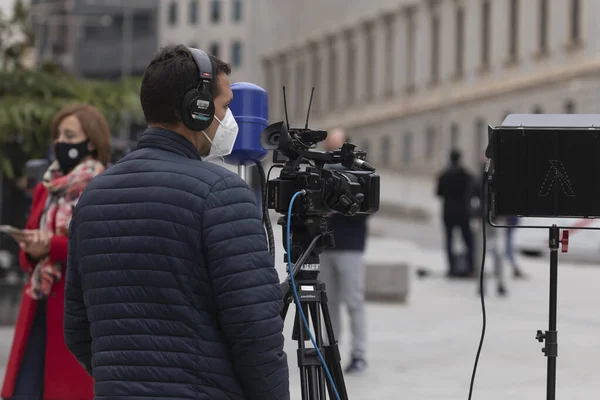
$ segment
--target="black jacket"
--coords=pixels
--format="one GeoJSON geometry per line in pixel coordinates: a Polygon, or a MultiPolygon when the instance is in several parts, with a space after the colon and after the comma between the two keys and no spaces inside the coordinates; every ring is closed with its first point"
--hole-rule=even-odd
{"type": "Polygon", "coordinates": [[[443,199],[443,214],[444,218],[467,219],[472,216],[471,202],[472,198],[478,195],[474,177],[461,166],[452,166],[439,175],[436,194],[443,199]]]}
{"type": "Polygon", "coordinates": [[[92,181],[87,187],[76,208],[70,231],[64,328],[67,347],[94,377],[96,399],[149,399],[289,399],[289,372],[283,347],[282,294],[253,194],[238,176],[219,166],[203,162],[191,143],[176,133],[151,127],[142,135],[137,149],[92,181]]]}

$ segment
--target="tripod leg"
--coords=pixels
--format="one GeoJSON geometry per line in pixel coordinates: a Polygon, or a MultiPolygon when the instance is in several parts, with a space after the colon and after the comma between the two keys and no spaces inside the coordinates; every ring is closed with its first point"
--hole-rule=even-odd
{"type": "MultiPolygon", "coordinates": [[[[341,400],[348,400],[348,396],[343,375],[343,371],[340,363],[341,358],[337,342],[335,338],[335,334],[332,326],[331,319],[327,303],[327,296],[325,290],[325,286],[323,283],[323,290],[321,294],[321,299],[320,306],[321,306],[327,339],[329,344],[326,349],[326,356],[327,364],[339,396],[341,400]]],[[[327,385],[330,399],[336,399],[336,397],[329,381],[327,381],[327,385]]]]}
{"type": "MultiPolygon", "coordinates": [[[[297,337],[293,339],[298,341],[298,358],[303,357],[303,353],[305,348],[304,337],[304,331],[303,322],[298,310],[296,310],[295,321],[293,329],[297,337]]],[[[307,378],[309,373],[308,370],[309,367],[303,366],[300,360],[299,362],[301,390],[302,400],[312,400],[309,394],[308,389],[309,382],[307,378]]],[[[305,305],[302,305],[304,311],[305,305]]]]}
{"type": "MultiPolygon", "coordinates": [[[[320,399],[318,391],[318,386],[320,367],[317,365],[313,364],[308,366],[307,367],[307,381],[308,386],[307,389],[309,396],[309,400],[316,400],[320,399]]],[[[302,308],[310,329],[310,322],[313,315],[312,311],[313,311],[314,304],[303,304],[302,308]]],[[[309,340],[309,335],[303,322],[301,320],[301,326],[299,330],[300,334],[300,341],[309,340]]]]}
{"type": "MultiPolygon", "coordinates": [[[[314,303],[310,305],[312,321],[314,329],[314,333],[315,341],[319,350],[323,349],[323,342],[322,331],[320,305],[319,303],[314,303]]],[[[326,375],[323,368],[319,368],[318,373],[318,387],[320,395],[324,398],[325,394],[326,384],[326,375]]],[[[326,361],[326,355],[322,354],[323,357],[326,361]]]]}

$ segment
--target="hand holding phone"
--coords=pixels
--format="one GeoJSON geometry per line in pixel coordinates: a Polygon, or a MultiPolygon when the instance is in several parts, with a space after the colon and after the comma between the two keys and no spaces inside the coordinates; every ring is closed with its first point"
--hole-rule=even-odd
{"type": "Polygon", "coordinates": [[[3,233],[7,234],[14,238],[17,242],[21,242],[25,239],[27,235],[25,231],[21,229],[8,225],[0,225],[0,232],[3,233]]]}

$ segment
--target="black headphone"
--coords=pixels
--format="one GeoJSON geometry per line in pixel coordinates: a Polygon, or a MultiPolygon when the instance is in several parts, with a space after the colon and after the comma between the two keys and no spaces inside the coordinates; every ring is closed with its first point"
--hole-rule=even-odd
{"type": "Polygon", "coordinates": [[[183,124],[189,129],[195,131],[202,131],[208,128],[211,124],[213,120],[215,112],[214,102],[211,92],[213,77],[213,68],[211,60],[207,54],[201,50],[193,48],[188,49],[198,68],[200,79],[198,87],[189,91],[185,96],[182,105],[182,110],[181,114],[183,124]]]}

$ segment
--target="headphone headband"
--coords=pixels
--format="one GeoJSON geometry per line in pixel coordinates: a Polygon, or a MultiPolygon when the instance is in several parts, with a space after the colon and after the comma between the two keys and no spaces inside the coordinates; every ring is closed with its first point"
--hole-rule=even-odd
{"type": "Polygon", "coordinates": [[[203,51],[199,49],[192,48],[188,48],[189,51],[198,67],[200,75],[200,81],[207,80],[212,82],[213,76],[213,72],[212,63],[208,55],[203,51]]]}

